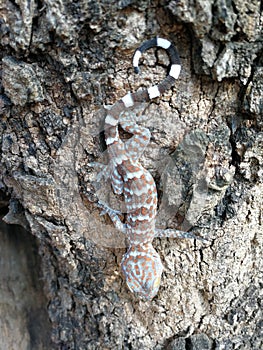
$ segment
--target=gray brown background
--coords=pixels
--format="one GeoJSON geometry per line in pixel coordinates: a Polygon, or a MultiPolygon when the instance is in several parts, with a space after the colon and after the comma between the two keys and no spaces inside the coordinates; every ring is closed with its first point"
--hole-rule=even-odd
{"type": "Polygon", "coordinates": [[[0,125],[1,155],[0,180],[2,212],[6,223],[22,225],[27,231],[1,224],[0,325],[1,349],[251,349],[262,349],[262,166],[263,162],[262,103],[263,74],[262,59],[262,2],[256,0],[172,1],[50,1],[2,0],[0,7],[1,45],[0,125]],[[199,241],[163,239],[153,242],[165,265],[162,284],[158,296],[151,302],[137,301],[127,289],[120,272],[120,260],[125,251],[123,239],[115,230],[107,217],[99,217],[99,211],[92,203],[96,197],[94,187],[95,171],[88,166],[88,162],[100,159],[105,147],[100,135],[103,105],[112,104],[128,92],[160,80],[165,74],[166,55],[160,50],[146,53],[141,77],[134,76],[131,64],[132,53],[140,43],[156,35],[172,40],[177,47],[182,61],[182,72],[175,88],[145,109],[146,124],[152,132],[151,142],[141,161],[156,179],[159,196],[158,227],[172,227],[192,228],[195,233],[209,239],[205,244],[199,241]]]}

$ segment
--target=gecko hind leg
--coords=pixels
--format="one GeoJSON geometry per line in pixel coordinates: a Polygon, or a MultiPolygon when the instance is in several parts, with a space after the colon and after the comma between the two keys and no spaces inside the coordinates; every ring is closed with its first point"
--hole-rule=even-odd
{"type": "Polygon", "coordinates": [[[117,168],[115,168],[112,173],[111,178],[111,183],[113,190],[115,194],[122,194],[123,192],[124,184],[122,176],[119,173],[117,168]]]}
{"type": "Polygon", "coordinates": [[[89,166],[100,170],[96,177],[96,181],[99,182],[104,178],[105,180],[109,178],[110,178],[112,187],[115,194],[122,194],[123,192],[123,186],[124,186],[122,177],[119,173],[116,167],[111,163],[105,164],[97,162],[92,162],[88,163],[88,167],[89,166]]]}
{"type": "Polygon", "coordinates": [[[98,169],[99,171],[96,177],[96,181],[99,182],[104,178],[105,179],[109,178],[109,164],[107,165],[102,163],[96,162],[91,162],[87,164],[89,165],[88,166],[93,168],[97,170],[98,169]]]}
{"type": "Polygon", "coordinates": [[[87,163],[87,167],[88,166],[92,168],[95,168],[101,170],[102,170],[108,165],[98,162],[91,162],[87,163]]]}
{"type": "Polygon", "coordinates": [[[109,178],[115,194],[121,194],[123,190],[123,182],[122,178],[119,174],[116,167],[113,162],[109,162],[108,164],[105,164],[97,162],[91,162],[87,165],[94,168],[100,170],[97,175],[96,178],[96,182],[101,182],[103,178],[104,179],[106,180],[109,178]]]}

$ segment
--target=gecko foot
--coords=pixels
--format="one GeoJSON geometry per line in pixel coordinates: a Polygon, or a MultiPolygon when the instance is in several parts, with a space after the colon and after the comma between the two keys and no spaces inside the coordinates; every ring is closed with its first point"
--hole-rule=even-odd
{"type": "Polygon", "coordinates": [[[103,170],[103,169],[106,165],[102,163],[96,162],[90,162],[87,164],[89,167],[96,168],[102,170],[103,170]]]}
{"type": "Polygon", "coordinates": [[[111,208],[104,203],[100,201],[98,201],[97,204],[98,207],[102,209],[102,211],[100,215],[103,215],[108,214],[112,221],[115,227],[120,231],[124,233],[126,233],[127,226],[123,223],[119,217],[119,216],[123,214],[119,211],[111,208]]]}
{"type": "Polygon", "coordinates": [[[102,212],[99,214],[102,215],[108,214],[109,216],[114,215],[122,215],[122,213],[118,210],[113,209],[111,208],[105,203],[101,201],[98,201],[97,204],[98,207],[102,209],[102,212]]]}
{"type": "Polygon", "coordinates": [[[101,182],[104,177],[105,181],[109,176],[108,174],[109,172],[108,165],[102,163],[96,162],[92,162],[88,163],[88,167],[89,166],[96,169],[100,170],[96,177],[96,181],[99,182],[101,182]]]}

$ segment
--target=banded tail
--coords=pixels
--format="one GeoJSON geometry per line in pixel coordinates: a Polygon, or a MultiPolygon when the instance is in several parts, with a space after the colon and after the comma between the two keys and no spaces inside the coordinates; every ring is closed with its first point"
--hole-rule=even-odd
{"type": "Polygon", "coordinates": [[[155,47],[159,47],[167,51],[170,61],[170,70],[167,77],[158,84],[151,87],[147,89],[141,90],[134,93],[129,93],[122,98],[122,102],[123,102],[126,108],[133,106],[135,102],[149,102],[150,100],[160,96],[166,91],[170,89],[178,78],[180,74],[181,69],[181,65],[179,55],[176,48],[169,40],[161,38],[154,38],[144,42],[135,52],[133,56],[133,64],[135,73],[139,73],[139,61],[143,53],[149,49],[155,47]]]}
{"type": "Polygon", "coordinates": [[[133,64],[135,72],[139,74],[139,61],[143,53],[150,48],[159,47],[166,51],[170,59],[170,69],[168,74],[160,83],[149,88],[140,90],[133,93],[128,93],[122,98],[115,103],[107,113],[105,120],[105,135],[107,146],[110,146],[119,140],[118,127],[119,121],[119,117],[125,109],[133,106],[137,103],[144,103],[160,96],[174,85],[179,76],[181,68],[180,59],[176,48],[169,40],[161,38],[155,38],[146,41],[138,48],[136,50],[133,57],[133,64]]]}

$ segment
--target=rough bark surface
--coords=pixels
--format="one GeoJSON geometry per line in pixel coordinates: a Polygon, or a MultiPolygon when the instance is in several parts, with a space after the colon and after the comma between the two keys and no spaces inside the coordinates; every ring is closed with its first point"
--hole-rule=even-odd
{"type": "Polygon", "coordinates": [[[20,226],[8,225],[1,221],[0,224],[0,238],[1,242],[0,249],[0,271],[1,273],[0,282],[0,350],[15,349],[40,349],[38,350],[52,349],[50,337],[51,329],[47,311],[48,302],[43,291],[43,280],[40,270],[40,260],[37,253],[37,248],[36,239],[20,226]]]}
{"type": "MultiPolygon", "coordinates": [[[[51,323],[50,337],[54,345],[45,348],[71,349],[262,349],[262,269],[263,115],[262,2],[255,0],[108,1],[50,1],[5,0],[0,4],[1,46],[2,64],[1,68],[0,105],[1,160],[0,177],[1,194],[9,197],[9,210],[4,219],[8,223],[22,225],[38,239],[48,316],[51,323]],[[125,242],[106,216],[102,217],[93,202],[96,197],[118,202],[103,183],[99,189],[94,183],[96,172],[87,165],[90,161],[102,159],[105,146],[100,135],[103,116],[103,105],[112,104],[127,93],[160,80],[165,73],[166,55],[161,51],[146,52],[140,78],[134,76],[131,66],[132,53],[141,42],[156,35],[170,39],[177,47],[181,57],[183,70],[176,87],[146,108],[144,124],[148,126],[153,137],[141,160],[155,178],[159,194],[158,227],[191,229],[197,234],[207,238],[209,242],[163,239],[154,242],[166,267],[158,296],[151,302],[138,301],[127,289],[120,270],[120,262],[125,250],[125,242]]],[[[10,336],[19,338],[19,332],[9,332],[10,336]]],[[[26,327],[22,318],[19,327],[26,327]]],[[[43,328],[48,323],[43,318],[43,328]]]]}

